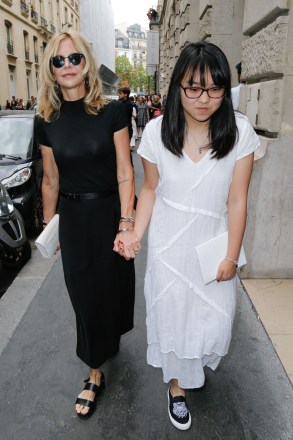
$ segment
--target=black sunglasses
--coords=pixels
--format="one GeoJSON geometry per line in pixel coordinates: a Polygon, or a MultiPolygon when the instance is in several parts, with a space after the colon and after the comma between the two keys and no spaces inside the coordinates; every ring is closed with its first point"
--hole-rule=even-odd
{"type": "Polygon", "coordinates": [[[82,58],[84,58],[84,55],[80,53],[73,53],[65,57],[61,55],[58,55],[51,57],[51,61],[52,65],[56,68],[60,68],[64,66],[66,57],[72,65],[76,66],[80,64],[82,58]]]}

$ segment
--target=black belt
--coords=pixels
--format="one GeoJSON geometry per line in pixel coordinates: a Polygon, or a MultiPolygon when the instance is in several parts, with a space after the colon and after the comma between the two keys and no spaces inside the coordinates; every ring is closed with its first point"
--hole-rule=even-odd
{"type": "Polygon", "coordinates": [[[75,200],[87,200],[98,199],[102,198],[116,194],[118,195],[118,191],[116,190],[110,190],[108,191],[95,192],[85,193],[68,193],[60,192],[60,195],[65,198],[75,200]]]}

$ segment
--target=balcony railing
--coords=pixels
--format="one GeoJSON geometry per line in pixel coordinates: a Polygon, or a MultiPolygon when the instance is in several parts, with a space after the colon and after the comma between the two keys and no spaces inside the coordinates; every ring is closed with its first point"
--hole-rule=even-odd
{"type": "Polygon", "coordinates": [[[42,27],[47,28],[48,27],[48,23],[46,19],[45,18],[41,16],[41,25],[42,27]]]}
{"type": "Polygon", "coordinates": [[[53,34],[56,33],[56,27],[52,24],[50,24],[50,29],[53,34]]]}
{"type": "Polygon", "coordinates": [[[75,10],[78,11],[79,9],[79,7],[77,3],[75,3],[75,10]]]}
{"type": "Polygon", "coordinates": [[[34,54],[34,58],[36,64],[37,62],[37,65],[39,61],[39,57],[38,52],[35,51],[34,54]]]}
{"type": "Polygon", "coordinates": [[[14,51],[13,45],[13,41],[11,40],[7,40],[7,52],[9,55],[13,55],[14,51]]]}
{"type": "Polygon", "coordinates": [[[20,2],[20,6],[21,12],[23,15],[28,16],[29,14],[29,7],[25,2],[21,0],[20,2]]]}
{"type": "Polygon", "coordinates": [[[115,48],[119,50],[120,49],[130,49],[130,48],[129,44],[125,43],[126,44],[119,45],[118,44],[115,48]]]}
{"type": "Polygon", "coordinates": [[[25,60],[28,61],[29,61],[29,50],[27,49],[25,49],[25,60]]]}
{"type": "Polygon", "coordinates": [[[31,11],[31,17],[32,21],[35,21],[33,22],[38,23],[38,13],[36,11],[32,10],[31,11]]]}
{"type": "Polygon", "coordinates": [[[3,2],[9,6],[12,6],[13,2],[12,0],[3,0],[3,2]]]}

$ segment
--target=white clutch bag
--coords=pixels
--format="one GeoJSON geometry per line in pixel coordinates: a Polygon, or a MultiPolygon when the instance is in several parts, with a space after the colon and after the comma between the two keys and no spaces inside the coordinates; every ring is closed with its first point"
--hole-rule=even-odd
{"type": "MultiPolygon", "coordinates": [[[[227,254],[228,240],[228,233],[227,231],[212,239],[205,242],[195,247],[197,252],[202,273],[205,285],[215,280],[219,264],[224,259],[227,254]]],[[[242,245],[238,261],[238,268],[246,264],[246,257],[242,245]]]]}
{"type": "Polygon", "coordinates": [[[52,258],[56,251],[57,246],[59,242],[59,214],[55,214],[54,216],[36,240],[35,243],[37,247],[41,253],[44,258],[52,258]]]}

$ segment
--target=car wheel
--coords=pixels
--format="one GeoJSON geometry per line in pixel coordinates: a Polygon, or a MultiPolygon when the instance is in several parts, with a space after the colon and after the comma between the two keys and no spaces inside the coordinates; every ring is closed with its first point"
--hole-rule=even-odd
{"type": "Polygon", "coordinates": [[[31,257],[31,247],[30,243],[27,239],[26,241],[22,247],[18,250],[12,250],[11,252],[7,252],[3,255],[1,257],[2,265],[6,268],[12,270],[20,270],[31,257]]]}

